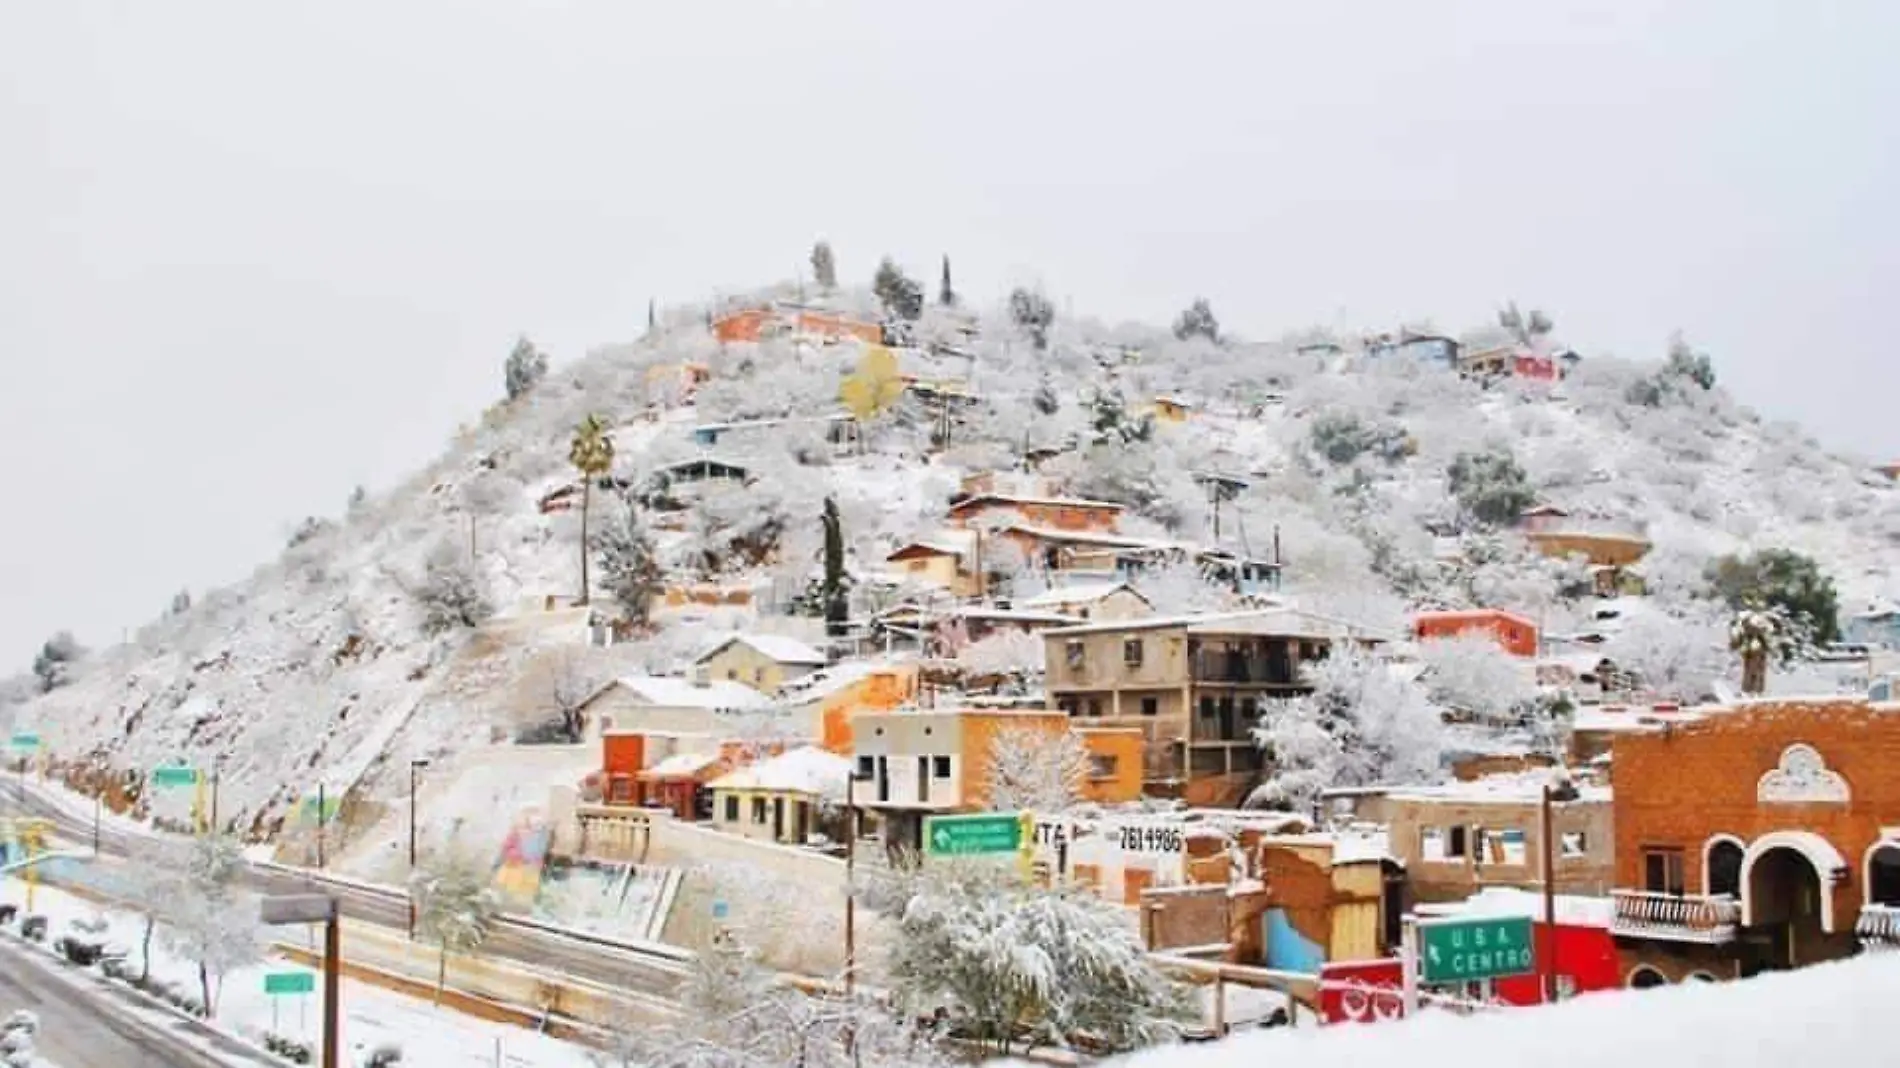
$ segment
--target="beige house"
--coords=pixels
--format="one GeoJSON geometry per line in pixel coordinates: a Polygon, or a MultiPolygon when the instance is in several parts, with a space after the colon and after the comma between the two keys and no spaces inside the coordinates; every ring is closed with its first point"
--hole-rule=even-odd
{"type": "MultiPolygon", "coordinates": [[[[1334,814],[1387,825],[1388,850],[1404,866],[1413,898],[1428,903],[1460,901],[1487,887],[1541,889],[1543,845],[1540,805],[1542,788],[1551,773],[1534,771],[1439,785],[1341,791],[1324,797],[1334,814]]],[[[1615,841],[1611,789],[1607,786],[1583,785],[1557,793],[1552,802],[1553,854],[1558,894],[1607,895],[1613,886],[1615,841]]]]}
{"type": "Polygon", "coordinates": [[[945,530],[925,539],[916,540],[897,549],[886,558],[890,577],[899,582],[932,586],[943,589],[961,599],[980,595],[982,587],[977,560],[979,532],[969,530],[945,530]]]}
{"type": "Polygon", "coordinates": [[[702,680],[738,682],[766,694],[776,694],[789,682],[825,666],[826,658],[823,653],[796,639],[774,635],[738,634],[725,638],[699,656],[694,663],[694,676],[702,680]]]}
{"type": "Polygon", "coordinates": [[[1285,607],[1255,611],[1114,621],[1044,631],[1047,697],[1051,705],[1091,725],[1137,727],[1143,731],[1145,746],[1144,786],[1149,795],[1179,797],[1195,805],[1223,806],[1239,803],[1263,770],[1263,758],[1251,732],[1265,699],[1300,695],[1311,690],[1300,678],[1303,664],[1325,658],[1336,641],[1370,644],[1383,640],[1358,625],[1285,607]]]}
{"type": "Polygon", "coordinates": [[[714,828],[750,839],[792,845],[804,845],[814,836],[835,830],[837,808],[847,797],[854,765],[850,759],[814,746],[796,748],[714,779],[707,787],[711,794],[714,828]]]}
{"type": "Polygon", "coordinates": [[[591,736],[597,738],[604,732],[632,732],[700,735],[723,738],[740,726],[771,714],[771,700],[751,687],[731,680],[712,681],[658,676],[632,676],[618,679],[601,689],[583,705],[581,710],[591,736]]]}
{"type": "Polygon", "coordinates": [[[1089,622],[1099,622],[1135,619],[1153,615],[1153,608],[1149,601],[1125,581],[1106,581],[1062,585],[1014,602],[1016,607],[1028,610],[1052,612],[1089,622]]]}

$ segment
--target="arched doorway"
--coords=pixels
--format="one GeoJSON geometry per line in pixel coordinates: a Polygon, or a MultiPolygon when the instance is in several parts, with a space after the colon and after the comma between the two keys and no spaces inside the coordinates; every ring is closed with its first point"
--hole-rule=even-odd
{"type": "Polygon", "coordinates": [[[1742,843],[1734,838],[1724,836],[1716,839],[1711,839],[1706,848],[1704,869],[1706,892],[1710,895],[1726,895],[1739,899],[1741,895],[1741,876],[1745,853],[1742,843]]]}
{"type": "Polygon", "coordinates": [[[1770,946],[1762,964],[1771,969],[1796,968],[1803,958],[1803,950],[1819,941],[1824,934],[1822,877],[1809,857],[1795,847],[1778,845],[1755,851],[1745,858],[1744,883],[1744,923],[1767,934],[1770,946]]]}
{"type": "Polygon", "coordinates": [[[1869,852],[1864,867],[1864,874],[1867,904],[1900,907],[1900,843],[1882,842],[1876,844],[1869,852]]]}
{"type": "Polygon", "coordinates": [[[1630,972],[1625,985],[1631,989],[1648,989],[1667,985],[1667,979],[1659,970],[1647,965],[1640,965],[1630,972]]]}

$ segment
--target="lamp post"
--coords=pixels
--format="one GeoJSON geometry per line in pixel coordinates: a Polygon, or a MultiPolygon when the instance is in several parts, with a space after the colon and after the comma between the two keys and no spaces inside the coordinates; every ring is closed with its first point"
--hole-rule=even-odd
{"type": "MultiPolygon", "coordinates": [[[[412,880],[417,864],[417,772],[429,765],[428,759],[412,759],[409,763],[408,862],[412,880]]],[[[415,937],[416,914],[413,885],[408,890],[408,939],[413,942],[415,937]]]]}

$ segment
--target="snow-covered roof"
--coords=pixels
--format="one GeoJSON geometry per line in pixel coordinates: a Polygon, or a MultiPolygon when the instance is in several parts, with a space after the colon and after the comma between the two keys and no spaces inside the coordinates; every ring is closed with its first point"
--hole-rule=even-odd
{"type": "MultiPolygon", "coordinates": [[[[1542,786],[1553,783],[1553,773],[1547,769],[1533,769],[1526,771],[1485,776],[1478,779],[1425,786],[1407,786],[1392,789],[1387,796],[1395,800],[1434,801],[1454,801],[1460,803],[1534,804],[1540,802],[1542,786]]],[[[1588,784],[1575,784],[1579,802],[1609,803],[1612,796],[1611,787],[1588,784]]]]}
{"type": "MultiPolygon", "coordinates": [[[[1510,887],[1487,887],[1463,901],[1417,905],[1414,910],[1421,916],[1454,916],[1466,918],[1528,917],[1541,920],[1544,915],[1544,903],[1541,893],[1510,887]]],[[[1613,900],[1609,897],[1557,894],[1554,901],[1556,921],[1562,925],[1609,928],[1614,914],[1613,900]]]]}
{"type": "Polygon", "coordinates": [[[777,663],[799,665],[822,665],[827,661],[824,654],[797,639],[776,635],[752,634],[736,634],[724,638],[697,657],[695,663],[703,663],[734,643],[744,644],[777,663]]]}
{"type": "Polygon", "coordinates": [[[1240,1068],[1266,1064],[1323,1064],[1330,1068],[1493,1068],[1598,1068],[1606,1064],[1689,1064],[1744,1068],[1781,1068],[1793,1064],[1873,1064],[1892,1043],[1891,992],[1900,987],[1900,954],[1875,954],[1737,982],[1672,984],[1654,989],[1606,991],[1544,1007],[1464,1014],[1430,1011],[1408,1021],[1345,1026],[1237,1030],[1231,1038],[1213,1043],[1168,1045],[1104,1062],[1104,1068],[1240,1068]],[[1825,1026],[1803,1026],[1802,1021],[1826,1021],[1825,1026]]]}
{"type": "Polygon", "coordinates": [[[973,495],[951,505],[949,510],[952,514],[986,504],[1046,506],[1081,508],[1121,512],[1125,507],[1119,503],[1080,498],[1050,497],[988,492],[973,495]]]}
{"type": "Polygon", "coordinates": [[[1118,581],[1097,582],[1077,583],[1053,588],[1043,592],[1017,601],[1020,607],[1034,609],[1096,603],[1123,590],[1141,596],[1129,583],[1118,581]]]}
{"type": "Polygon", "coordinates": [[[1892,602],[1882,602],[1871,603],[1866,610],[1855,614],[1849,618],[1868,620],[1877,620],[1900,616],[1900,606],[1892,602]]]}
{"type": "Polygon", "coordinates": [[[755,790],[804,793],[826,798],[841,799],[846,796],[848,780],[855,770],[851,759],[814,746],[804,746],[740,769],[712,781],[708,786],[714,790],[755,790]]]}
{"type": "Polygon", "coordinates": [[[780,701],[791,704],[803,704],[828,697],[872,675],[901,667],[904,661],[897,658],[844,661],[789,681],[780,690],[780,701]]]}
{"type": "Polygon", "coordinates": [[[1200,613],[1091,623],[1044,632],[1049,636],[1075,636],[1131,630],[1182,628],[1193,634],[1255,634],[1272,636],[1329,638],[1346,636],[1375,637],[1371,628],[1333,617],[1289,607],[1274,607],[1264,609],[1236,612],[1200,613]]]}
{"type": "Polygon", "coordinates": [[[1332,846],[1332,861],[1335,865],[1384,861],[1397,863],[1398,859],[1390,851],[1388,833],[1382,830],[1375,831],[1341,830],[1269,835],[1265,841],[1270,844],[1293,845],[1332,846]]]}
{"type": "Polygon", "coordinates": [[[964,556],[974,553],[976,534],[973,530],[941,530],[924,537],[912,539],[892,551],[885,559],[892,560],[915,549],[922,549],[945,555],[964,556]]]}
{"type": "Polygon", "coordinates": [[[750,710],[767,708],[770,703],[766,697],[750,687],[731,680],[712,680],[701,682],[682,678],[655,676],[630,676],[617,679],[615,684],[630,691],[647,703],[656,707],[750,710]]]}
{"type": "Polygon", "coordinates": [[[1117,534],[1071,530],[1019,523],[1002,527],[1002,531],[1018,533],[1040,540],[1060,544],[1075,544],[1111,549],[1189,551],[1196,548],[1190,544],[1170,539],[1148,538],[1117,534]]]}
{"type": "Polygon", "coordinates": [[[640,777],[654,779],[693,777],[723,759],[716,753],[679,753],[668,757],[642,772],[640,777]]]}

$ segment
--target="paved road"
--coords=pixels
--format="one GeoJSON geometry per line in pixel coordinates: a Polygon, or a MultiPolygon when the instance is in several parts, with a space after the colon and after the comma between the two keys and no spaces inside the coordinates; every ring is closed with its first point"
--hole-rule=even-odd
{"type": "Polygon", "coordinates": [[[38,1015],[41,1028],[35,1051],[60,1068],[198,1068],[216,1061],[159,1047],[163,1036],[153,1034],[153,1028],[164,1026],[139,1019],[128,1019],[122,1009],[59,976],[57,963],[36,958],[36,953],[0,939],[0,1016],[22,1008],[38,1015]]]}
{"type": "MultiPolygon", "coordinates": [[[[619,989],[672,1000],[686,972],[679,960],[612,940],[510,918],[498,924],[483,945],[483,954],[619,989]]],[[[335,894],[346,917],[401,931],[407,927],[409,901],[401,891],[334,881],[312,871],[255,863],[249,869],[248,883],[262,893],[283,894],[319,891],[335,894]]],[[[48,819],[67,839],[89,844],[93,834],[92,819],[17,781],[7,794],[28,813],[48,819]]],[[[132,832],[108,822],[99,827],[99,843],[102,854],[121,857],[135,856],[142,839],[150,839],[150,832],[132,832]]]]}

